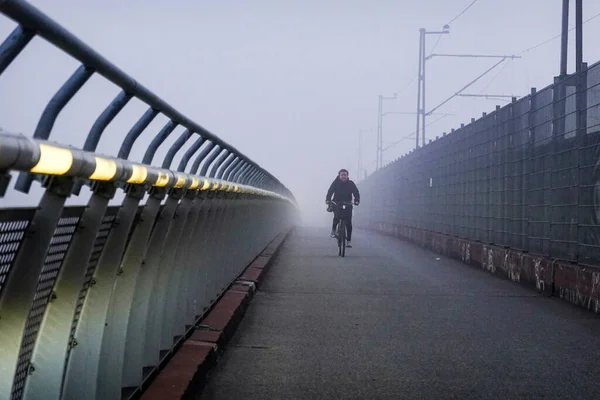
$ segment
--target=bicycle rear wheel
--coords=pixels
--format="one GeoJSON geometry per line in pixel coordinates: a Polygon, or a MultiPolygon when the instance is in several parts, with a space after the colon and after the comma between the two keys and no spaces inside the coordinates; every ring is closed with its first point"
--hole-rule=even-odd
{"type": "Polygon", "coordinates": [[[341,221],[337,223],[336,230],[336,234],[338,249],[338,256],[341,256],[341,221]]]}
{"type": "Polygon", "coordinates": [[[340,222],[339,249],[339,254],[341,257],[345,257],[346,241],[346,224],[344,219],[343,218],[340,222]]]}

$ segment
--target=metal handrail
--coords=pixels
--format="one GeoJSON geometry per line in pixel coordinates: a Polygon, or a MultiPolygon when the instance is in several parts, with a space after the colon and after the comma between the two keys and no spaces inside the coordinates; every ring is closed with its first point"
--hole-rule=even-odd
{"type": "MultiPolygon", "coordinates": [[[[11,35],[0,47],[0,74],[18,55],[27,45],[33,36],[40,36],[81,62],[82,64],[50,102],[40,120],[34,138],[47,140],[55,120],[62,108],[87,80],[93,73],[97,73],[124,90],[101,116],[87,138],[86,145],[94,148],[83,148],[93,152],[106,126],[113,119],[131,97],[135,97],[148,105],[149,109],[136,125],[144,128],[151,119],[159,113],[165,115],[173,125],[180,125],[199,135],[258,170],[282,187],[284,192],[291,194],[275,177],[234,147],[184,115],[109,61],[59,24],[32,5],[22,0],[0,0],[0,12],[17,22],[19,25],[11,35]]],[[[130,135],[125,138],[120,153],[126,156],[143,129],[139,129],[134,126],[130,135]]],[[[24,184],[23,191],[27,192],[29,185],[24,184]]],[[[164,130],[158,135],[163,134],[162,140],[166,139],[164,130]]]]}

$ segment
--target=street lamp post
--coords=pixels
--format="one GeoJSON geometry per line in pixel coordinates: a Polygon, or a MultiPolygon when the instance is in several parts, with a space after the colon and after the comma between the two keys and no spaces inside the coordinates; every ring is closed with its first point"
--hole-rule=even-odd
{"type": "Polygon", "coordinates": [[[416,148],[419,148],[419,138],[420,124],[422,120],[422,143],[425,144],[425,125],[426,111],[425,72],[426,58],[425,54],[426,50],[426,35],[432,34],[436,35],[449,34],[449,26],[445,25],[442,31],[428,31],[424,28],[420,28],[419,57],[418,88],[417,103],[416,142],[416,148]]]}
{"type": "Polygon", "coordinates": [[[372,133],[372,130],[369,130],[359,129],[358,138],[358,155],[357,170],[356,177],[357,175],[357,180],[360,181],[361,179],[361,174],[364,168],[363,167],[363,154],[362,150],[363,146],[363,133],[372,133]]]}
{"type": "Polygon", "coordinates": [[[384,114],[383,111],[383,100],[393,100],[397,99],[397,93],[394,93],[393,97],[386,97],[379,94],[378,111],[378,119],[377,142],[377,151],[376,168],[377,170],[383,166],[382,155],[383,142],[382,139],[382,119],[384,114]]]}

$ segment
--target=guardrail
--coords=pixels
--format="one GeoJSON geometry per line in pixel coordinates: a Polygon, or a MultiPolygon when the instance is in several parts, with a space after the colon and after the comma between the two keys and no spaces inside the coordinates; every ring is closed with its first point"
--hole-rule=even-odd
{"type": "Polygon", "coordinates": [[[0,209],[0,399],[116,399],[136,397],[217,298],[271,240],[295,224],[297,208],[291,192],[273,176],[230,145],[193,123],[30,5],[20,0],[0,0],[0,11],[21,24],[0,47],[0,75],[34,36],[38,34],[83,63],[49,102],[32,138],[0,132],[0,194],[4,195],[9,188],[12,171],[20,174],[15,189],[27,193],[35,177],[45,189],[37,208],[0,209]],[[62,108],[93,73],[100,74],[124,90],[94,122],[83,149],[76,149],[47,141],[55,120],[62,108]],[[146,102],[150,108],[127,134],[116,157],[93,153],[104,130],[132,96],[146,102]],[[155,136],[141,164],[127,160],[134,142],[159,112],[170,118],[166,126],[155,136]],[[187,128],[167,153],[160,168],[151,165],[157,149],[179,124],[187,128]],[[65,207],[67,198],[78,195],[81,184],[89,185],[92,194],[86,206],[65,207]],[[170,169],[174,158],[194,135],[198,139],[187,148],[177,169],[170,169]],[[108,206],[118,191],[126,194],[119,206],[108,206]]]}

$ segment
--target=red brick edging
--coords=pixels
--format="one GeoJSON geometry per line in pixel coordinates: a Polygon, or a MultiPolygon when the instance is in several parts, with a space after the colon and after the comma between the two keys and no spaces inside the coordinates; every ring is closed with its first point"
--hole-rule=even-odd
{"type": "Polygon", "coordinates": [[[200,325],[181,346],[148,387],[141,395],[141,400],[168,400],[192,398],[203,387],[206,377],[211,369],[215,366],[224,347],[233,335],[253,297],[255,292],[259,287],[281,246],[291,230],[277,236],[245,270],[215,304],[206,317],[200,321],[200,325]]]}

